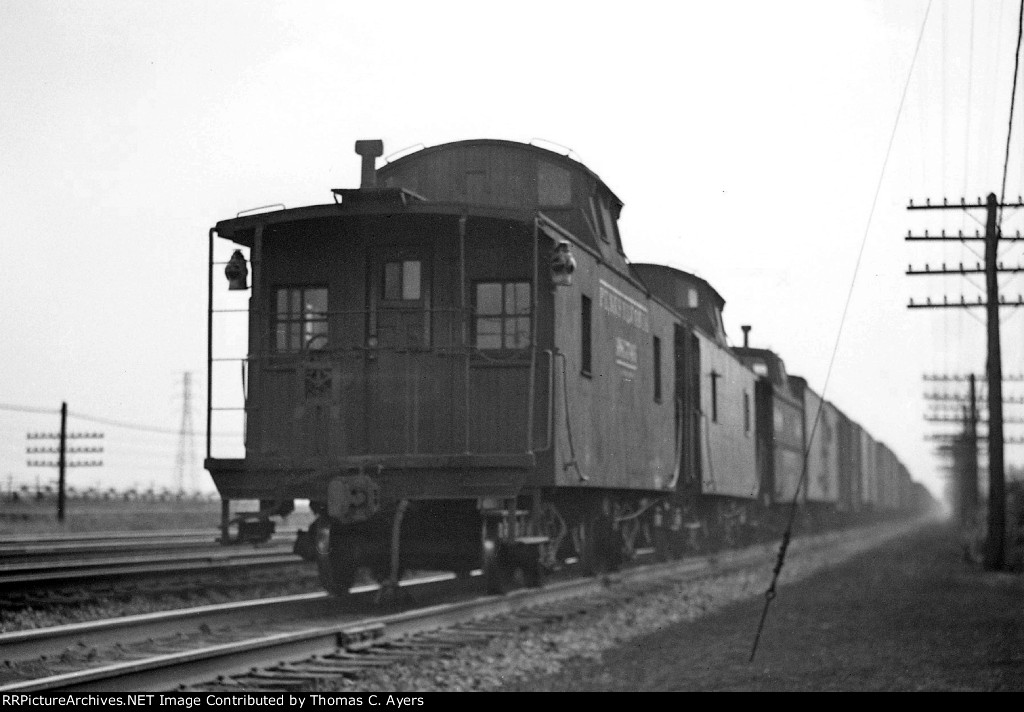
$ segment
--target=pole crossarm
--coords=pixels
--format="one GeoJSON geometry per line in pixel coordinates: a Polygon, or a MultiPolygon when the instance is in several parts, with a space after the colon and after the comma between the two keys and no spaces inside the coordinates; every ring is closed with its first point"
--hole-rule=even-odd
{"type": "MultiPolygon", "coordinates": [[[[923,437],[925,441],[931,441],[946,442],[964,438],[963,434],[927,434],[923,437]]],[[[1024,444],[1024,437],[1003,437],[1003,444],[1013,444],[1017,445],[1024,444]]],[[[984,434],[978,434],[976,437],[977,440],[988,440],[988,436],[984,434]]]]}
{"type": "MultiPolygon", "coordinates": [[[[976,379],[982,379],[986,376],[982,374],[923,374],[922,379],[927,382],[969,382],[973,376],[976,379]]],[[[1003,374],[1003,382],[1024,382],[1024,374],[1003,374]]]]}
{"type": "MultiPolygon", "coordinates": [[[[104,448],[100,447],[73,447],[71,448],[66,448],[65,452],[69,454],[96,453],[100,453],[104,452],[104,448]]],[[[26,453],[31,454],[59,454],[59,448],[53,447],[31,447],[26,449],[26,453]]]]}
{"type": "MultiPolygon", "coordinates": [[[[962,424],[969,421],[969,417],[939,416],[926,414],[923,419],[927,422],[940,423],[949,423],[962,424]]],[[[1024,424],[1024,418],[1010,418],[1004,417],[1003,422],[1005,423],[1024,424]]],[[[976,423],[983,424],[988,423],[988,419],[978,418],[976,423]]]]}
{"type": "Polygon", "coordinates": [[[987,209],[991,206],[1002,208],[1019,208],[1024,207],[1024,199],[1018,195],[1018,201],[1014,203],[1000,203],[996,202],[992,203],[984,201],[978,196],[975,203],[968,203],[962,196],[959,203],[949,203],[947,198],[943,198],[943,203],[940,205],[932,205],[929,198],[925,198],[925,205],[915,205],[911,198],[907,207],[908,210],[954,210],[987,209]]]}
{"type": "MultiPolygon", "coordinates": [[[[927,275],[931,276],[936,275],[957,275],[980,274],[986,273],[986,269],[977,262],[975,267],[969,267],[965,268],[961,262],[958,267],[952,268],[947,268],[946,264],[942,263],[941,269],[936,270],[932,270],[929,264],[925,263],[924,269],[919,268],[915,269],[913,265],[909,265],[905,274],[910,276],[927,275]]],[[[1024,272],[1024,265],[1019,265],[1011,267],[1004,267],[1001,262],[996,272],[1001,273],[1015,273],[1024,272]]]]}
{"type": "MultiPolygon", "coordinates": [[[[100,439],[104,438],[104,433],[69,433],[64,436],[67,439],[100,439]]],[[[29,433],[25,436],[29,439],[61,439],[61,433],[29,433]]]]}
{"type": "MultiPolygon", "coordinates": [[[[942,302],[932,302],[930,298],[926,298],[926,302],[916,302],[911,298],[907,306],[910,309],[947,308],[976,308],[981,307],[988,308],[991,304],[986,301],[982,301],[982,297],[978,296],[976,301],[968,301],[964,295],[960,295],[960,302],[953,301],[949,301],[945,295],[942,302]]],[[[991,305],[995,308],[1004,307],[1024,307],[1024,296],[1018,295],[1016,301],[1007,301],[1005,297],[1000,297],[998,303],[991,305]]]]}
{"type": "MultiPolygon", "coordinates": [[[[963,230],[958,230],[955,235],[952,233],[947,234],[946,230],[942,229],[939,233],[935,235],[931,234],[928,230],[924,230],[923,235],[914,235],[909,229],[904,241],[952,241],[956,242],[979,241],[983,242],[988,239],[975,229],[973,234],[967,233],[966,235],[963,230]]],[[[1024,237],[1018,229],[1013,236],[1004,236],[1001,232],[997,240],[999,242],[1012,242],[1024,240],[1024,237]]]]}
{"type": "MultiPolygon", "coordinates": [[[[970,397],[958,394],[936,393],[929,393],[925,392],[923,396],[925,400],[934,401],[950,401],[960,403],[970,403],[970,397]]],[[[1018,404],[1024,403],[1024,397],[1014,396],[1008,396],[1001,399],[1003,403],[1018,404]]],[[[975,398],[978,403],[988,399],[980,395],[975,398]]]]}

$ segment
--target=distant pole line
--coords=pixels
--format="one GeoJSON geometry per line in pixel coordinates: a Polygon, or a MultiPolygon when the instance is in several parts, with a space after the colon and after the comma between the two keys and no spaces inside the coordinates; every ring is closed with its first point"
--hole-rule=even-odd
{"type": "Polygon", "coordinates": [[[74,439],[101,439],[105,436],[101,433],[68,433],[67,428],[68,410],[66,402],[62,402],[60,410],[60,429],[58,433],[26,433],[26,440],[58,440],[57,448],[36,446],[26,448],[26,454],[58,454],[56,462],[48,460],[27,460],[27,467],[56,467],[58,471],[57,522],[64,523],[66,514],[66,470],[70,467],[95,467],[103,465],[103,460],[69,461],[67,455],[74,453],[102,453],[104,448],[100,446],[68,448],[67,441],[74,439]]]}

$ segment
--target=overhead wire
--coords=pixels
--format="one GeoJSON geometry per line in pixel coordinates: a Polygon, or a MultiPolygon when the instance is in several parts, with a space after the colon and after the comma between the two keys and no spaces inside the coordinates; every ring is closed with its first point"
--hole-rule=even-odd
{"type": "MultiPolygon", "coordinates": [[[[179,436],[181,432],[180,428],[171,428],[92,415],[76,411],[68,410],[68,417],[90,422],[142,432],[179,436]]],[[[0,411],[17,412],[46,415],[60,415],[60,409],[5,403],[0,403],[0,411]]],[[[214,432],[212,437],[241,437],[242,433],[238,432],[214,432]]]]}
{"type": "MultiPolygon", "coordinates": [[[[821,400],[815,415],[808,443],[812,443],[821,417],[832,372],[852,298],[878,201],[912,77],[932,6],[932,0],[929,0],[923,20],[897,110],[895,119],[887,147],[856,260],[821,394],[821,400]]],[[[793,500],[786,527],[784,531],[770,585],[765,594],[765,602],[750,654],[750,662],[754,660],[771,602],[775,598],[778,579],[783,567],[795,519],[799,495],[808,477],[808,459],[810,444],[804,454],[801,476],[793,495],[793,500]]]]}
{"type": "MultiPolygon", "coordinates": [[[[69,411],[69,416],[80,420],[138,431],[178,436],[182,434],[180,429],[168,428],[152,425],[131,422],[97,416],[85,414],[77,411],[69,411]]],[[[215,437],[241,437],[241,433],[211,433],[215,437]]]]}
{"type": "Polygon", "coordinates": [[[14,404],[0,403],[0,411],[17,412],[31,413],[36,414],[55,415],[60,414],[60,409],[35,407],[18,405],[14,404]]]}
{"type": "MultiPolygon", "coordinates": [[[[1022,41],[1024,37],[1024,0],[1021,0],[1018,11],[1017,40],[1014,58],[1014,68],[1011,86],[1009,114],[1007,121],[1007,134],[1002,175],[997,226],[997,235],[1001,238],[1005,207],[1006,187],[1008,177],[1017,91],[1022,41]]],[[[1019,309],[1012,309],[1008,316],[999,320],[1001,325],[1011,319],[1019,309]]],[[[1018,273],[1013,273],[1010,278],[1001,285],[1000,289],[1004,288],[1017,278],[1018,273]]],[[[1018,244],[1011,242],[1008,249],[1018,244]]]]}
{"type": "Polygon", "coordinates": [[[998,223],[1001,231],[1004,210],[1002,205],[1005,201],[1005,196],[1011,144],[1019,66],[1021,44],[1024,37],[1024,0],[1021,1],[1018,17],[1018,31],[1017,42],[1014,59],[1014,69],[1010,99],[1010,105],[1008,121],[1006,145],[1001,187],[999,217],[998,223]]]}
{"type": "MultiPolygon", "coordinates": [[[[948,2],[942,2],[941,7],[941,109],[940,113],[941,137],[941,187],[941,194],[945,197],[947,190],[947,162],[945,158],[947,154],[947,105],[947,71],[948,43],[947,39],[948,29],[948,2]]],[[[943,347],[940,351],[943,371],[949,371],[949,351],[947,347],[949,340],[949,325],[948,320],[942,318],[941,322],[943,347]]],[[[949,260],[950,242],[942,241],[942,250],[943,264],[949,260]]],[[[942,279],[944,290],[948,291],[948,287],[950,283],[950,275],[944,275],[942,279]]]]}

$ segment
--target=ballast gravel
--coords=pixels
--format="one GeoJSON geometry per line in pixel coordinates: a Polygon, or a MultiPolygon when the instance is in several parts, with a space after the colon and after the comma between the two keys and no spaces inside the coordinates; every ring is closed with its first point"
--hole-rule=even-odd
{"type": "MultiPolygon", "coordinates": [[[[734,602],[765,594],[776,558],[773,553],[758,565],[697,580],[668,579],[642,584],[610,583],[606,595],[597,600],[580,600],[580,609],[589,609],[586,614],[535,629],[499,635],[483,643],[469,643],[458,648],[396,664],[369,673],[356,680],[337,680],[339,690],[481,691],[496,690],[531,677],[556,674],[569,661],[599,660],[604,652],[677,623],[694,620],[734,602]]],[[[886,527],[884,534],[865,539],[840,539],[823,548],[801,549],[798,545],[789,551],[779,584],[798,581],[865,551],[905,529],[906,525],[886,527]]]]}
{"type": "Polygon", "coordinates": [[[254,569],[196,574],[193,579],[183,582],[182,578],[152,577],[143,582],[87,583],[58,590],[40,588],[35,591],[20,591],[17,598],[10,596],[0,608],[0,633],[39,628],[146,613],[260,598],[264,598],[320,591],[321,587],[314,568],[304,562],[270,569],[254,569]]]}

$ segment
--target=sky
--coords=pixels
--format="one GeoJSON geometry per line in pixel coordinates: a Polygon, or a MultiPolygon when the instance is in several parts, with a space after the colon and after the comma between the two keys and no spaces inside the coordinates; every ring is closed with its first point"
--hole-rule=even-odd
{"type": "MultiPolygon", "coordinates": [[[[741,324],[752,324],[751,344],[777,350],[788,366],[834,403],[894,450],[915,478],[940,493],[943,465],[924,436],[942,427],[924,422],[923,373],[985,372],[985,326],[981,310],[907,310],[908,298],[976,296],[982,282],[961,277],[907,278],[906,265],[978,260],[962,246],[904,242],[907,231],[978,228],[967,214],[906,212],[907,199],[977,197],[1000,189],[1009,113],[1018,5],[1010,1],[656,2],[388,2],[7,2],[0,5],[0,279],[4,293],[0,319],[0,403],[43,413],[0,407],[0,486],[51,481],[56,470],[26,467],[27,432],[56,432],[61,401],[68,401],[71,431],[103,432],[103,467],[72,469],[69,482],[80,487],[177,487],[184,372],[191,372],[195,451],[180,479],[185,488],[213,489],[201,465],[205,419],[207,230],[246,208],[278,203],[291,207],[330,202],[330,189],[359,185],[355,139],[383,138],[386,155],[408,147],[474,138],[553,141],[596,172],[626,204],[619,227],[631,261],[667,263],[703,276],[726,298],[726,332],[739,345],[741,324]]],[[[1003,311],[1004,373],[1020,373],[1024,322],[1015,309],[1003,311]]],[[[1009,163],[1007,195],[1024,193],[1024,129],[1017,125],[1009,163]]],[[[239,425],[226,417],[215,429],[216,455],[237,454],[239,425]]],[[[1024,229],[1018,212],[1007,211],[1003,232],[1024,229]]],[[[1014,275],[1003,277],[1005,295],[1024,291],[1014,275]]],[[[1007,462],[1020,464],[1024,448],[1008,446],[1007,462]]],[[[1016,265],[1020,250],[1007,248],[1004,262],[1016,265]]]]}

